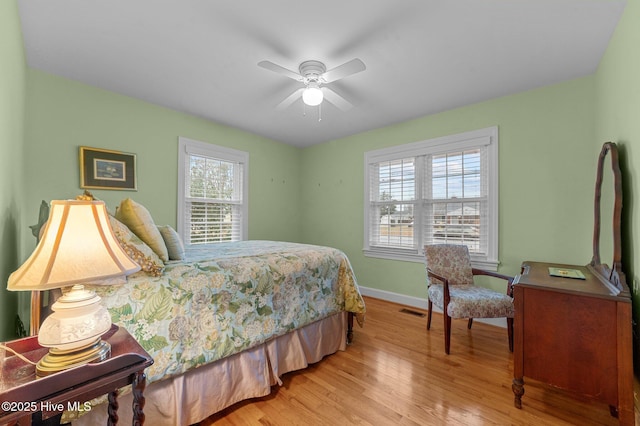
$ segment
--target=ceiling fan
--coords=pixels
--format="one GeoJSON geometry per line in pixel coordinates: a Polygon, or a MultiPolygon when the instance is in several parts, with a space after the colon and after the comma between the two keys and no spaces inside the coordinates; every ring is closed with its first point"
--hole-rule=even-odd
{"type": "Polygon", "coordinates": [[[320,105],[324,99],[331,103],[345,112],[354,106],[331,89],[323,85],[330,83],[365,70],[366,66],[361,60],[356,58],[341,65],[327,71],[325,66],[322,62],[314,60],[309,60],[301,63],[299,67],[299,72],[297,73],[274,63],[269,61],[262,61],[258,63],[258,66],[280,74],[304,84],[305,86],[295,91],[276,106],[277,111],[286,108],[302,97],[303,102],[307,105],[312,106],[320,105]]]}

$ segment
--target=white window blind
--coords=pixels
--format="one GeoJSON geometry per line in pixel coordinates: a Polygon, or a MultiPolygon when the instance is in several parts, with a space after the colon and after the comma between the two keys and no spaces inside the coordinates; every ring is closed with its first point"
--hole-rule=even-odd
{"type": "Polygon", "coordinates": [[[248,154],[243,152],[187,139],[180,137],[180,166],[179,174],[182,178],[179,184],[178,231],[186,244],[205,244],[246,239],[246,213],[247,209],[246,178],[248,154]]]}
{"type": "Polygon", "coordinates": [[[413,235],[416,194],[415,158],[406,158],[376,163],[371,165],[371,187],[373,191],[370,215],[370,220],[373,225],[371,229],[371,244],[380,247],[416,248],[413,235]]]}
{"type": "Polygon", "coordinates": [[[424,157],[427,175],[424,198],[424,215],[423,240],[425,244],[447,243],[467,245],[471,254],[486,256],[488,243],[488,200],[486,147],[471,150],[439,154],[424,157]]]}
{"type": "Polygon", "coordinates": [[[494,127],[365,153],[365,254],[370,256],[404,260],[423,261],[423,245],[441,243],[463,244],[468,246],[473,260],[480,266],[491,269],[497,268],[497,195],[497,128],[494,127]]]}

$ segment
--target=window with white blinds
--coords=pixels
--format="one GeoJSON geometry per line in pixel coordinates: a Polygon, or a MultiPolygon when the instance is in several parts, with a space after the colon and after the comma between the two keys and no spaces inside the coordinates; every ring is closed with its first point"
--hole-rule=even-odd
{"type": "Polygon", "coordinates": [[[365,153],[365,232],[364,253],[369,256],[423,262],[423,248],[424,244],[447,243],[468,245],[474,263],[484,268],[497,269],[498,198],[497,177],[498,170],[497,127],[464,133],[365,153]]]}
{"type": "Polygon", "coordinates": [[[178,231],[186,244],[206,244],[242,240],[246,238],[247,217],[247,179],[248,153],[184,138],[179,139],[178,231]]]}

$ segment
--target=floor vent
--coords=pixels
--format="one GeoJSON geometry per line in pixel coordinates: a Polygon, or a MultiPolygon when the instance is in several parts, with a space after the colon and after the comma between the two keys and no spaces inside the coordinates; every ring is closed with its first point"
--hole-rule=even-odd
{"type": "Polygon", "coordinates": [[[425,317],[425,314],[421,312],[416,311],[404,308],[400,310],[400,312],[412,315],[421,317],[425,317]]]}

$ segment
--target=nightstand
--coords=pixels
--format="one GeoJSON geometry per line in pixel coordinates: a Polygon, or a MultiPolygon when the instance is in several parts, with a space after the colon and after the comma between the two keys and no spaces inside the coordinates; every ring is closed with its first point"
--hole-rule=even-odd
{"type": "MultiPolygon", "coordinates": [[[[117,424],[117,390],[132,383],[134,424],[143,424],[144,420],[143,407],[145,403],[143,393],[146,383],[145,368],[153,364],[153,360],[131,335],[123,328],[113,325],[111,329],[102,336],[111,346],[111,357],[104,361],[85,365],[36,379],[35,374],[35,366],[28,364],[7,352],[0,378],[0,400],[4,404],[0,409],[0,424],[15,422],[21,424],[31,424],[31,414],[41,412],[43,420],[70,408],[80,412],[91,408],[83,403],[107,393],[109,398],[108,425],[117,424]]],[[[48,349],[40,346],[37,341],[37,335],[5,344],[34,362],[46,354],[48,349]]]]}

